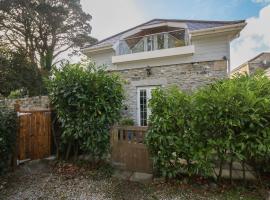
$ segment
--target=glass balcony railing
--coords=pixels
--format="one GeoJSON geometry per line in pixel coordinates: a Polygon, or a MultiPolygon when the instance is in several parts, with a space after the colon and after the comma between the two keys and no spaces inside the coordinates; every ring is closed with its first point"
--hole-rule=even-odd
{"type": "Polygon", "coordinates": [[[176,31],[164,32],[160,33],[147,35],[136,37],[130,37],[123,40],[120,40],[119,43],[117,50],[117,55],[122,55],[135,53],[151,51],[165,49],[179,47],[188,45],[189,41],[185,30],[178,30],[176,31]]]}

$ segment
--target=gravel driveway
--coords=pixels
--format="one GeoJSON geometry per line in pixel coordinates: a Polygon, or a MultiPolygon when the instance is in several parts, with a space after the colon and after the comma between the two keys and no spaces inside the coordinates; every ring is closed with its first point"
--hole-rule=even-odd
{"type": "Polygon", "coordinates": [[[112,178],[106,174],[106,170],[88,170],[79,168],[69,164],[58,167],[53,166],[44,161],[39,161],[37,162],[29,163],[21,167],[15,172],[4,177],[0,178],[0,199],[10,200],[33,199],[55,199],[53,200],[71,199],[108,200],[106,199],[118,200],[125,199],[123,200],[159,199],[166,200],[199,199],[203,200],[214,199],[259,199],[259,197],[253,194],[243,194],[239,192],[228,193],[220,194],[220,192],[209,192],[207,188],[192,188],[161,183],[157,183],[146,185],[138,183],[120,180],[115,178],[112,178]]]}

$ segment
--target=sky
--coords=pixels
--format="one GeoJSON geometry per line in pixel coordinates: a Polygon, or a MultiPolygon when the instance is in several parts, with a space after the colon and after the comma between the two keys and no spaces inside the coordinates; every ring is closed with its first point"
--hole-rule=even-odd
{"type": "Polygon", "coordinates": [[[234,68],[254,57],[261,52],[264,51],[270,52],[270,0],[81,0],[83,10],[92,15],[92,19],[91,23],[92,27],[92,36],[100,40],[155,18],[178,19],[216,20],[247,20],[247,25],[241,33],[239,38],[235,39],[231,44],[231,62],[232,68],[234,68]]]}

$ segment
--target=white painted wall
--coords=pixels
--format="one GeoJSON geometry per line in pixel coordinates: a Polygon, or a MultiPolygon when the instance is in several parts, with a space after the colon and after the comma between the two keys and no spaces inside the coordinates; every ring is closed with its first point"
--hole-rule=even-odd
{"type": "Polygon", "coordinates": [[[105,50],[107,51],[103,51],[99,53],[96,53],[92,54],[86,53],[86,55],[94,61],[98,66],[103,65],[111,66],[112,64],[112,56],[116,55],[114,54],[116,53],[112,50],[105,50]]]}
{"type": "Polygon", "coordinates": [[[165,57],[169,57],[183,55],[193,54],[195,51],[194,45],[191,45],[187,46],[173,48],[170,48],[152,51],[135,53],[131,54],[122,55],[114,56],[112,58],[112,63],[116,65],[117,65],[120,63],[132,62],[136,62],[140,60],[151,60],[159,58],[162,59],[165,57]]]}
{"type": "Polygon", "coordinates": [[[225,55],[228,59],[230,57],[229,52],[230,47],[229,42],[230,44],[229,35],[227,34],[213,34],[205,36],[200,36],[192,37],[192,43],[195,47],[195,53],[192,55],[182,55],[167,57],[160,58],[156,58],[145,60],[131,61],[133,62],[118,63],[116,67],[112,65],[112,57],[115,53],[112,51],[100,52],[99,54],[89,55],[97,64],[107,64],[110,69],[120,69],[139,68],[149,66],[171,65],[176,64],[195,62],[209,61],[218,60],[222,60],[225,55]]]}

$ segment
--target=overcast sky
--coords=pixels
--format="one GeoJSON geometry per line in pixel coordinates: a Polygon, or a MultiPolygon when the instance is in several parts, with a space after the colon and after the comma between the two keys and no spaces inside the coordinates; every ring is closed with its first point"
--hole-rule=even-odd
{"type": "Polygon", "coordinates": [[[233,20],[246,19],[248,24],[241,34],[239,38],[233,41],[231,45],[231,52],[232,66],[233,68],[239,65],[263,51],[270,51],[270,0],[81,0],[84,11],[91,14],[93,18],[91,22],[92,28],[92,36],[100,40],[154,18],[183,19],[220,20],[233,20]]]}

